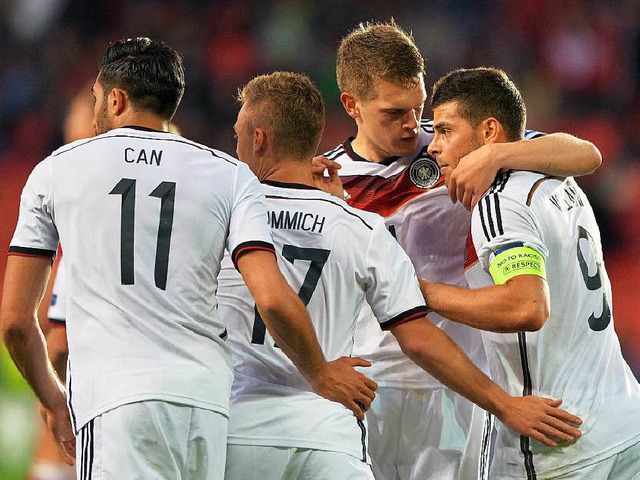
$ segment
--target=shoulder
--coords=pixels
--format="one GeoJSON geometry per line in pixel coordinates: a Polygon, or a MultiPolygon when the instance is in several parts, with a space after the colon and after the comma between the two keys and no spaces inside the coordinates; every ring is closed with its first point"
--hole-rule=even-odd
{"type": "Polygon", "coordinates": [[[540,185],[546,180],[551,180],[555,178],[540,173],[527,171],[517,171],[511,170],[497,175],[492,185],[480,201],[489,204],[493,201],[499,201],[502,199],[507,199],[526,206],[530,205],[532,196],[540,185]]]}

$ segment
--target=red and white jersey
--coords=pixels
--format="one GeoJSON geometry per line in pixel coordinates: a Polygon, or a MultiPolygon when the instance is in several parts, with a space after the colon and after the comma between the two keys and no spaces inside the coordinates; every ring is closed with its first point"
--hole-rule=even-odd
{"type": "Polygon", "coordinates": [[[473,288],[494,284],[487,272],[496,253],[520,245],[537,250],[546,260],[546,276],[550,294],[550,316],[540,331],[505,334],[483,332],[492,378],[513,396],[530,394],[564,400],[561,407],[582,418],[582,437],[573,443],[552,449],[500,425],[494,459],[491,465],[492,474],[500,478],[536,478],[561,475],[608,457],[640,441],[640,387],[622,356],[613,321],[611,286],[604,266],[599,229],[587,198],[572,178],[557,179],[530,172],[510,172],[499,176],[473,212],[472,235],[479,262],[470,262],[466,275],[473,288]]]}
{"type": "Polygon", "coordinates": [[[137,128],[119,128],[90,139],[83,139],[61,147],[34,168],[23,190],[18,223],[10,248],[10,254],[53,256],[60,241],[64,250],[67,287],[66,316],[69,347],[68,387],[73,421],[76,430],[96,416],[119,405],[149,399],[170,401],[227,413],[232,376],[230,353],[224,341],[227,332],[217,313],[216,280],[225,248],[232,252],[234,260],[247,249],[273,249],[261,185],[247,167],[230,156],[173,134],[137,128]]]}
{"type": "Polygon", "coordinates": [[[66,276],[64,263],[64,256],[61,256],[59,260],[53,287],[51,301],[48,311],[48,317],[50,322],[64,324],[66,317],[66,300],[67,296],[66,287],[66,276]]]}
{"type": "MultiPolygon", "coordinates": [[[[350,196],[349,205],[382,215],[388,228],[408,255],[420,277],[436,282],[467,286],[464,275],[465,242],[470,223],[470,214],[460,203],[452,204],[436,161],[427,154],[427,147],[433,136],[432,122],[423,119],[416,153],[409,156],[392,158],[380,163],[369,162],[352,151],[350,139],[324,155],[342,165],[339,171],[345,189],[350,196]]],[[[387,332],[381,332],[369,310],[365,307],[362,312],[355,338],[354,354],[370,360],[373,364],[366,372],[382,386],[419,389],[442,387],[440,383],[403,354],[395,338],[387,332]]],[[[452,338],[479,367],[484,367],[484,355],[479,334],[475,329],[451,321],[431,312],[428,317],[452,338]]]]}
{"type": "MultiPolygon", "coordinates": [[[[268,216],[280,267],[287,280],[306,305],[325,356],[329,360],[352,355],[356,320],[363,304],[367,303],[375,314],[377,330],[427,315],[427,311],[411,261],[388,232],[381,217],[352,208],[345,202],[315,188],[297,184],[265,182],[268,216]]],[[[315,394],[293,364],[274,343],[256,311],[254,302],[240,275],[233,267],[229,259],[225,258],[219,277],[219,310],[229,329],[229,343],[233,352],[235,377],[232,394],[228,441],[233,444],[260,445],[306,448],[344,452],[367,461],[365,425],[357,421],[350,410],[315,394]]]]}

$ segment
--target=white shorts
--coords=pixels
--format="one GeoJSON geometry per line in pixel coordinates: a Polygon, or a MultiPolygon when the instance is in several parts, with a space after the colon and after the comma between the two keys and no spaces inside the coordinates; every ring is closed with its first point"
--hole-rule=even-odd
{"type": "Polygon", "coordinates": [[[227,462],[225,480],[292,480],[296,479],[331,480],[374,480],[373,474],[369,465],[361,460],[346,453],[311,449],[242,445],[227,445],[227,462]]]}
{"type": "Polygon", "coordinates": [[[222,480],[224,475],[228,418],[219,413],[190,406],[158,401],[143,401],[120,406],[93,419],[82,428],[76,440],[76,470],[78,480],[123,480],[128,479],[163,480],[167,479],[222,480]]]}
{"type": "Polygon", "coordinates": [[[598,462],[562,475],[544,478],[549,478],[567,480],[603,479],[620,480],[640,480],[640,441],[626,449],[612,456],[598,462]]]}
{"type": "Polygon", "coordinates": [[[479,476],[480,464],[487,464],[480,459],[488,457],[488,442],[483,442],[483,431],[486,427],[485,412],[476,407],[472,403],[448,389],[433,389],[415,390],[380,387],[367,415],[369,430],[369,451],[375,478],[381,480],[395,479],[402,480],[476,480],[479,476]],[[482,458],[481,451],[483,444],[487,447],[482,458]]]}

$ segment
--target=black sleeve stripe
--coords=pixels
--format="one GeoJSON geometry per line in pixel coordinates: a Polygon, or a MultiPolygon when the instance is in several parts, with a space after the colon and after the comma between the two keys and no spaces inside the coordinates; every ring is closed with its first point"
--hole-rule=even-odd
{"type": "Polygon", "coordinates": [[[479,212],[482,226],[485,237],[489,241],[499,235],[503,235],[504,233],[500,204],[500,194],[504,189],[510,176],[510,171],[505,174],[497,177],[488,193],[482,199],[478,204],[479,212]]]}
{"type": "Polygon", "coordinates": [[[484,235],[487,241],[491,241],[490,240],[489,234],[487,230],[485,217],[484,212],[483,203],[482,199],[478,204],[478,209],[480,216],[481,223],[484,235]]]}
{"type": "Polygon", "coordinates": [[[54,325],[59,326],[66,326],[66,319],[62,318],[57,318],[49,317],[49,322],[54,325]]]}
{"type": "Polygon", "coordinates": [[[494,227],[491,204],[491,196],[487,195],[485,198],[486,207],[489,228],[490,230],[491,236],[493,239],[496,235],[496,231],[494,227]]]}
{"type": "Polygon", "coordinates": [[[251,241],[242,243],[235,248],[231,256],[234,266],[238,268],[237,262],[242,255],[250,251],[258,250],[269,251],[275,254],[275,248],[271,243],[259,241],[251,241]]]}
{"type": "Polygon", "coordinates": [[[28,256],[41,257],[50,258],[54,258],[56,254],[56,250],[51,250],[34,248],[14,246],[10,246],[8,252],[9,255],[28,256]]]}
{"type": "Polygon", "coordinates": [[[427,316],[429,311],[426,306],[422,305],[406,311],[396,316],[385,322],[380,324],[382,330],[387,330],[394,326],[410,321],[427,316]]]}
{"type": "Polygon", "coordinates": [[[500,235],[503,235],[504,233],[501,214],[500,207],[499,195],[497,191],[495,194],[494,192],[495,207],[496,215],[496,219],[498,231],[500,235]]]}

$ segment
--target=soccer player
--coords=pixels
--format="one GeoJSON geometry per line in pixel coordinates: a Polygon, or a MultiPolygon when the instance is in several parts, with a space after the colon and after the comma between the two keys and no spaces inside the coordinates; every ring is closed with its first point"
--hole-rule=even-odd
{"type": "MultiPolygon", "coordinates": [[[[425,318],[426,311],[409,258],[387,230],[382,217],[350,207],[345,202],[315,188],[311,165],[324,126],[324,105],[320,94],[305,75],[278,72],[253,78],[240,92],[241,108],[234,129],[237,136],[237,154],[263,182],[267,200],[268,218],[282,270],[307,306],[325,354],[329,359],[351,354],[357,317],[362,305],[367,303],[382,328],[391,332],[409,357],[453,388],[504,418],[513,428],[553,445],[548,437],[575,438],[580,432],[563,421],[578,422],[577,418],[552,406],[559,403],[533,397],[509,398],[481,373],[446,335],[425,318]]],[[[280,350],[278,341],[265,334],[264,324],[244,283],[228,258],[219,276],[219,309],[229,326],[229,341],[234,354],[234,380],[231,403],[226,478],[235,480],[297,478],[344,480],[374,478],[367,464],[366,424],[357,421],[349,411],[314,394],[280,350]]]]}
{"type": "MultiPolygon", "coordinates": [[[[410,257],[419,276],[466,287],[463,270],[465,246],[471,216],[461,203],[452,204],[436,163],[426,152],[433,133],[431,121],[421,119],[426,96],[423,59],[411,37],[392,22],[361,25],[343,39],[337,53],[337,77],[344,108],[357,124],[357,134],[324,155],[329,158],[319,169],[327,168],[335,180],[330,187],[340,186],[341,178],[350,205],[383,215],[389,229],[410,257]]],[[[367,416],[370,427],[370,451],[376,476],[380,479],[473,479],[484,464],[478,455],[486,437],[482,433],[485,416],[473,409],[473,405],[416,366],[402,352],[395,338],[387,332],[381,332],[373,316],[365,308],[356,333],[354,354],[373,361],[368,373],[379,385],[377,396],[367,416]]],[[[530,140],[483,147],[473,153],[474,159],[469,166],[484,165],[487,171],[483,176],[474,175],[480,185],[452,185],[453,198],[461,191],[461,199],[471,206],[487,178],[501,168],[538,170],[560,175],[589,173],[600,164],[599,151],[591,144],[566,134],[553,134],[530,140]]],[[[484,366],[486,361],[479,332],[434,314],[431,319],[457,343],[477,365],[484,366]]]]}
{"type": "MultiPolygon", "coordinates": [[[[583,419],[583,435],[579,441],[553,449],[524,437],[498,423],[498,434],[491,474],[492,478],[554,478],[627,480],[640,477],[640,387],[623,358],[614,328],[611,287],[603,262],[600,233],[588,200],[573,178],[559,178],[532,172],[504,171],[496,177],[492,187],[479,202],[472,215],[472,237],[477,257],[469,261],[468,278],[473,290],[424,282],[423,287],[430,307],[451,319],[483,330],[492,377],[513,395],[535,394],[560,398],[583,419]]],[[[441,167],[446,181],[462,157],[483,145],[517,141],[523,138],[527,111],[519,91],[503,71],[492,68],[459,69],[438,80],[433,88],[434,136],[428,150],[441,167]]]]}
{"type": "Polygon", "coordinates": [[[222,478],[226,453],[227,414],[232,377],[230,354],[224,340],[227,332],[216,311],[216,278],[226,246],[254,297],[265,324],[317,393],[342,402],[361,416],[374,395],[371,382],[350,366],[350,360],[325,361],[304,306],[280,274],[273,251],[261,186],[246,166],[227,155],[165,131],[184,92],[184,73],[181,55],[166,44],[143,37],[115,42],[104,53],[93,89],[95,138],[74,142],[55,151],[35,168],[23,190],[20,216],[10,247],[1,308],[2,332],[10,354],[44,406],[49,424],[71,464],[74,458],[74,432],[78,434],[76,470],[79,478],[134,476],[140,478],[222,478]],[[58,244],[63,245],[67,275],[67,332],[69,344],[68,395],[52,369],[34,313],[41,299],[58,244]]]}

